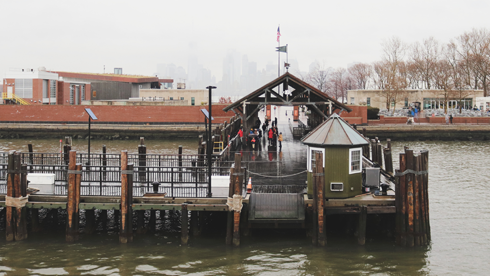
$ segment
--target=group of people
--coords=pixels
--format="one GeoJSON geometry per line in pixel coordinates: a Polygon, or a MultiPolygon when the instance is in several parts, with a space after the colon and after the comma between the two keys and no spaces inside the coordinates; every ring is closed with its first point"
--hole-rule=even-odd
{"type": "MultiPolygon", "coordinates": [[[[269,127],[269,120],[266,118],[264,123],[262,125],[260,119],[257,119],[254,127],[250,129],[248,136],[248,140],[251,146],[254,151],[258,146],[259,141],[262,137],[262,133],[266,133],[266,130],[269,129],[267,133],[268,141],[268,146],[277,146],[279,141],[279,148],[282,149],[282,145],[283,137],[282,132],[278,132],[277,125],[277,116],[275,120],[271,121],[271,127],[269,127]],[[260,128],[261,125],[262,131],[260,128]]],[[[239,146],[241,147],[245,144],[244,137],[244,132],[241,127],[238,132],[239,140],[239,146]]]]}

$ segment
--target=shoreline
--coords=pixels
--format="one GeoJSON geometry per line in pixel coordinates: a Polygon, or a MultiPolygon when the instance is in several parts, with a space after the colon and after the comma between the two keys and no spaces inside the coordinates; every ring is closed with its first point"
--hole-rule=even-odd
{"type": "MultiPolygon", "coordinates": [[[[464,124],[455,124],[451,125],[441,124],[427,124],[421,123],[412,125],[392,124],[364,126],[358,124],[357,129],[361,134],[366,128],[366,136],[370,138],[378,137],[381,140],[391,139],[393,141],[441,140],[445,141],[458,140],[462,141],[481,140],[490,140],[490,125],[464,124]]],[[[204,133],[205,128],[203,123],[181,123],[159,124],[112,124],[99,123],[91,125],[91,133],[92,139],[109,140],[133,140],[143,136],[147,139],[178,138],[195,138],[199,135],[204,133]]],[[[0,123],[0,139],[33,138],[44,138],[66,136],[71,136],[75,139],[86,139],[88,135],[88,124],[55,124],[51,123],[47,124],[41,123],[0,123]]]]}

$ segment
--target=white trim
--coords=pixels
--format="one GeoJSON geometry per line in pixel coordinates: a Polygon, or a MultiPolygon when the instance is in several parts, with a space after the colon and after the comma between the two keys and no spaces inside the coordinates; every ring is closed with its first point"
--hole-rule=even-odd
{"type": "Polygon", "coordinates": [[[362,171],[362,147],[358,148],[353,148],[349,149],[349,165],[348,163],[349,169],[349,174],[361,173],[362,171]],[[355,151],[359,151],[359,170],[357,170],[353,171],[352,168],[351,164],[352,162],[352,152],[354,152],[355,151]]]}
{"type": "MultiPolygon", "coordinates": [[[[320,148],[312,147],[308,146],[307,157],[307,170],[310,172],[312,172],[311,163],[312,151],[321,151],[324,159],[325,161],[325,150],[324,148],[320,148]]],[[[325,162],[321,162],[323,163],[323,169],[325,166],[325,162]]]]}

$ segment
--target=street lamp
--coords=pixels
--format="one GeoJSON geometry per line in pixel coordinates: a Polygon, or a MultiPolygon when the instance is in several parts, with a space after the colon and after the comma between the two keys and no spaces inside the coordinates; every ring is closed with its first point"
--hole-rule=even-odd
{"type": "Polygon", "coordinates": [[[85,108],[85,110],[89,116],[88,123],[88,132],[89,130],[88,139],[88,159],[87,166],[90,166],[90,149],[91,131],[91,120],[96,120],[98,119],[95,115],[91,110],[90,108],[85,108]]]}
{"type": "Polygon", "coordinates": [[[212,164],[211,166],[212,160],[211,153],[213,149],[213,145],[211,145],[212,141],[211,139],[212,125],[212,89],[216,89],[218,87],[213,86],[209,86],[205,88],[207,88],[209,92],[208,96],[209,112],[209,122],[208,143],[207,142],[208,149],[207,153],[208,165],[208,192],[207,197],[212,197],[211,186],[211,170],[212,164]]]}

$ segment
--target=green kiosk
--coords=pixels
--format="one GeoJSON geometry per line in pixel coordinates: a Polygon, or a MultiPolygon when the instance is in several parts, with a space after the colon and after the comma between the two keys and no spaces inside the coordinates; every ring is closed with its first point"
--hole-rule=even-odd
{"type": "Polygon", "coordinates": [[[312,169],[315,165],[315,153],[320,151],[323,155],[324,176],[325,184],[325,198],[347,198],[362,194],[362,172],[363,168],[362,159],[363,155],[362,150],[363,145],[368,145],[368,141],[355,129],[338,115],[334,113],[328,119],[313,130],[302,139],[302,142],[307,145],[307,167],[308,197],[311,198],[313,194],[313,186],[312,169]]]}

